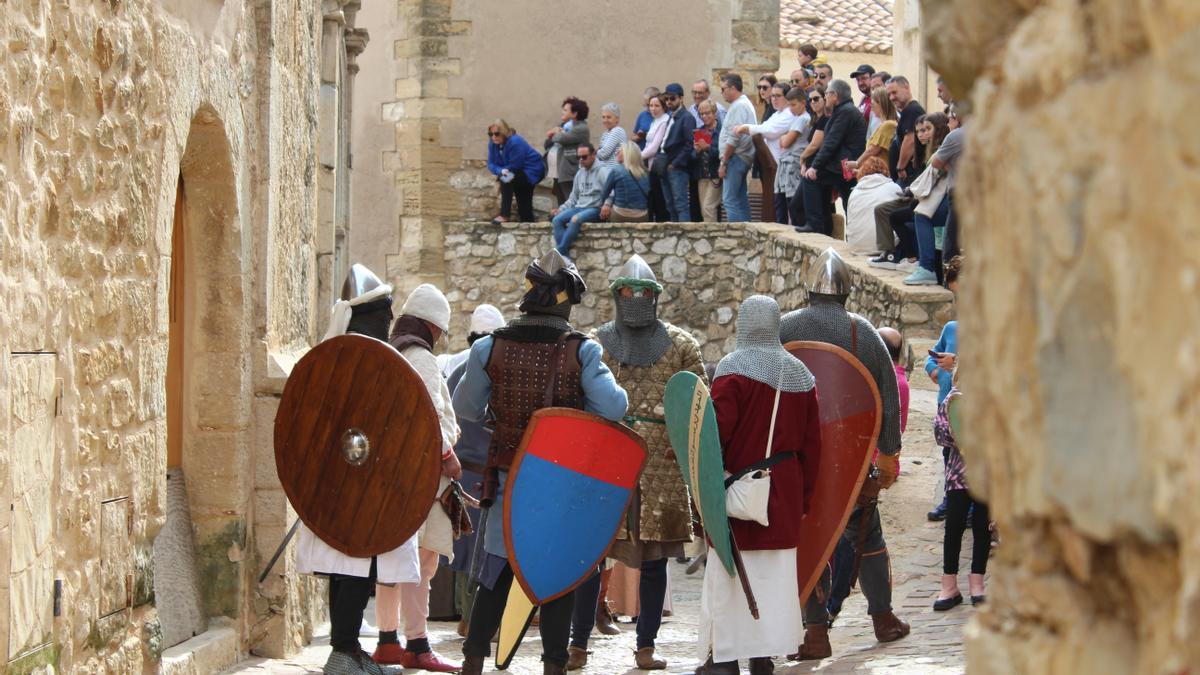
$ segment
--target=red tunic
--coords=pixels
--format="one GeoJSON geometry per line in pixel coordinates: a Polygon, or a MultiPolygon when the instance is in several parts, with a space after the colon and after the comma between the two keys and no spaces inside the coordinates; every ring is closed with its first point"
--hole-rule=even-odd
{"type": "MultiPolygon", "coordinates": [[[[771,454],[790,451],[798,453],[796,459],[783,461],[772,468],[768,514],[769,528],[750,521],[730,519],[731,528],[740,550],[768,550],[793,548],[799,545],[798,535],[801,518],[807,511],[818,477],[821,441],[816,388],[806,392],[781,392],[771,454]]],[[[775,394],[775,389],[736,373],[715,378],[711,390],[724,457],[725,470],[733,473],[764,458],[775,394]]]]}

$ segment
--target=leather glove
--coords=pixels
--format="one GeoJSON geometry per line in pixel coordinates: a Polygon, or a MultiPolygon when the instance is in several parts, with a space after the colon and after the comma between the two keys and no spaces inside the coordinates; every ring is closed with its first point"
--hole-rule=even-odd
{"type": "Polygon", "coordinates": [[[879,471],[879,478],[881,486],[885,489],[890,488],[896,481],[899,469],[899,458],[900,454],[899,451],[892,455],[887,455],[880,453],[876,460],[876,466],[879,471]]]}

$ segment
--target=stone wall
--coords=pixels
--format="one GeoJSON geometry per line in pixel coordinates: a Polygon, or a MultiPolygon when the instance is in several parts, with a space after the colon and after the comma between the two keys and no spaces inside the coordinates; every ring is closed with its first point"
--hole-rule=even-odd
{"type": "Polygon", "coordinates": [[[271,498],[278,481],[255,471],[266,459],[252,440],[274,412],[256,405],[276,393],[291,353],[307,347],[315,316],[316,135],[321,2],[137,0],[103,3],[56,3],[14,0],[0,11],[0,40],[6,47],[0,70],[0,502],[14,505],[0,511],[0,663],[19,674],[48,664],[63,672],[156,672],[164,645],[154,591],[153,541],[165,522],[168,406],[177,399],[183,411],[182,456],[202,605],[214,625],[235,636],[227,655],[246,654],[256,632],[282,606],[295,618],[265,642],[267,651],[299,643],[306,626],[295,608],[306,605],[314,582],[286,579],[259,593],[258,516],[288,519],[286,501],[271,498]],[[177,393],[167,393],[169,326],[175,306],[182,314],[183,383],[177,393]],[[170,295],[175,253],[188,259],[178,299],[170,295]],[[182,241],[172,240],[177,214],[184,222],[182,241]]]}
{"type": "Polygon", "coordinates": [[[1200,31],[1200,4],[1192,0],[1059,2],[1051,0],[963,0],[925,3],[924,35],[931,49],[931,64],[946,76],[954,91],[970,92],[969,152],[957,193],[967,264],[960,294],[962,369],[967,433],[963,438],[972,485],[988,497],[1002,536],[986,611],[977,614],[967,631],[968,666],[973,673],[1185,673],[1200,668],[1200,500],[1200,350],[1196,252],[1200,234],[1199,131],[1187,111],[1199,101],[1200,63],[1194,58],[1200,31]],[[1082,129],[1101,129],[1109,138],[1130,139],[1132,143],[1100,143],[1082,129]],[[1119,97],[1131,105],[1096,106],[1119,97]]]}
{"type": "MultiPolygon", "coordinates": [[[[840,251],[851,265],[854,287],[848,306],[877,324],[899,327],[906,336],[930,337],[951,314],[951,293],[940,288],[904,289],[899,273],[880,273],[865,266],[865,258],[849,253],[847,245],[820,235],[795,233],[790,227],[762,224],[687,223],[605,224],[588,224],[575,246],[576,261],[591,291],[572,313],[572,324],[585,331],[613,318],[607,286],[627,259],[636,252],[646,259],[665,288],[660,299],[660,317],[693,332],[702,344],[705,360],[715,362],[734,347],[736,310],[743,299],[758,292],[775,296],[784,312],[800,307],[807,301],[803,281],[813,260],[831,244],[840,251]]],[[[548,223],[508,224],[500,227],[479,223],[454,223],[447,229],[446,292],[453,309],[451,340],[454,348],[464,348],[469,316],[476,304],[494,303],[511,318],[524,291],[523,273],[530,260],[552,246],[548,223]]]]}

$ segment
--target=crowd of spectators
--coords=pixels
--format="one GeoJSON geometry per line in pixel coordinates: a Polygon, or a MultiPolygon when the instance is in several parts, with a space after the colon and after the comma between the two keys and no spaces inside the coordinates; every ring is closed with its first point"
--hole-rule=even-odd
{"type": "Polygon", "coordinates": [[[950,92],[939,79],[937,92],[946,110],[927,114],[905,77],[877,71],[866,63],[840,80],[811,44],[797,50],[798,66],[786,81],[765,73],[756,82],[756,94],[747,95],[741,75],[728,73],[720,77],[718,98],[707,80],[695,80],[691,88],[692,105],[686,105],[684,87],[677,83],[645,89],[642,106],[629,133],[621,126],[621,109],[612,102],[601,107],[602,132],[597,145],[591,145],[588,103],[572,96],[562,102],[560,124],[546,131],[542,156],[499,118],[489,128],[488,166],[501,185],[501,210],[493,223],[509,220],[514,195],[521,221],[532,221],[532,187],[548,176],[557,205],[552,214],[556,246],[566,256],[585,223],[605,220],[670,222],[709,221],[747,222],[752,218],[748,181],[757,176],[763,181],[762,219],[791,225],[801,232],[834,235],[837,202],[845,214],[844,235],[854,252],[868,257],[871,266],[908,272],[905,284],[928,285],[943,283],[942,260],[949,260],[959,249],[952,194],[965,138],[950,92]],[[856,103],[851,81],[860,95],[856,103]]]}

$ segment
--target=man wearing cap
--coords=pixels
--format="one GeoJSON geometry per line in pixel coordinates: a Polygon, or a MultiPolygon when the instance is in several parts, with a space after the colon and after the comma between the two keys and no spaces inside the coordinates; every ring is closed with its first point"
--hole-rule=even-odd
{"type": "MultiPolygon", "coordinates": [[[[629,394],[629,409],[623,421],[646,441],[648,457],[628,512],[609,556],[640,572],[635,666],[640,669],[665,669],[668,663],[655,654],[655,644],[667,591],[667,560],[682,555],[684,544],[691,541],[691,512],[687,489],[667,435],[663,410],[663,396],[667,381],[679,371],[689,371],[706,380],[700,344],[691,334],[657,317],[658,301],[663,288],[646,262],[636,253],[625,263],[610,287],[615,306],[615,319],[599,327],[590,335],[604,347],[603,362],[616,374],[617,381],[629,394]]],[[[586,663],[588,639],[594,623],[600,592],[599,573],[577,589],[569,668],[581,668],[586,663]]]]}
{"type": "MultiPolygon", "coordinates": [[[[878,509],[873,502],[881,489],[887,489],[895,482],[901,445],[899,392],[893,362],[881,337],[869,321],[847,310],[845,305],[851,290],[849,268],[833,248],[829,248],[814,262],[808,280],[809,306],[786,314],[781,321],[780,338],[784,344],[799,340],[822,342],[840,347],[856,357],[866,368],[876,382],[882,405],[882,414],[875,471],[869,472],[856,505],[842,534],[842,541],[851,544],[859,561],[859,578],[879,642],[896,641],[909,633],[909,626],[892,612],[890,564],[878,509]]],[[[827,567],[815,590],[805,604],[805,635],[797,659],[823,659],[832,653],[828,637],[828,613],[824,601],[829,595],[832,582],[827,567]]]]}
{"type": "Polygon", "coordinates": [[[856,80],[857,86],[863,97],[858,106],[868,126],[867,133],[868,140],[882,122],[872,114],[871,87],[871,79],[875,74],[875,70],[870,64],[863,64],[850,74],[850,78],[856,80]]]}
{"type": "MultiPolygon", "coordinates": [[[[380,582],[376,589],[376,616],[380,634],[377,648],[373,656],[376,662],[436,672],[456,672],[461,666],[432,651],[428,641],[427,624],[431,580],[436,573],[441,555],[454,559],[452,526],[443,509],[435,507],[436,500],[430,504],[427,518],[418,533],[420,579],[394,584],[380,582]],[[398,633],[401,612],[404,620],[406,645],[399,644],[398,633]]],[[[450,305],[440,290],[429,284],[422,284],[411,292],[393,325],[388,341],[409,363],[421,378],[431,398],[441,426],[443,470],[437,494],[441,494],[453,479],[461,477],[461,466],[453,448],[459,432],[448,388],[432,352],[433,346],[449,329],[450,305]]]]}
{"type": "MultiPolygon", "coordinates": [[[[319,538],[304,524],[299,525],[297,548],[297,571],[327,576],[329,580],[330,641],[332,652],[324,667],[326,675],[378,675],[384,672],[361,648],[358,638],[365,609],[376,581],[393,584],[419,581],[420,577],[416,534],[397,549],[369,558],[357,558],[345,555],[319,538]]],[[[384,341],[388,336],[388,328],[392,320],[392,287],[381,282],[375,274],[361,264],[354,263],[343,286],[340,299],[334,305],[325,339],[347,334],[358,334],[384,341]]]]}
{"type": "Polygon", "coordinates": [[[803,624],[798,598],[797,550],[801,520],[808,509],[819,478],[821,437],[817,390],[813,375],[801,361],[783,349],[779,337],[780,310],[774,298],[758,295],[746,299],[739,308],[736,324],[736,349],[718,363],[710,393],[717,420],[725,470],[733,481],[769,467],[770,483],[765,518],[758,520],[729,518],[730,530],[741,554],[746,579],[758,602],[758,620],[751,614],[741,580],[730,575],[714,555],[708,557],[703,580],[699,637],[700,655],[708,660],[696,671],[697,675],[738,675],[738,659],[749,659],[750,675],[769,675],[774,669],[771,657],[785,654],[794,648],[794,634],[803,624]]]}
{"type": "MultiPolygon", "coordinates": [[[[499,626],[514,574],[507,560],[501,519],[504,483],[532,413],[544,407],[557,406],[581,409],[618,422],[625,414],[629,399],[602,360],[600,344],[573,330],[569,322],[571,306],[580,303],[586,287],[575,266],[553,249],[525,270],[526,292],[519,307],[522,315],[472,345],[465,372],[453,396],[455,410],[462,419],[482,423],[490,414],[494,429],[491,440],[482,503],[489,510],[483,524],[484,554],[478,577],[481,585],[477,589],[464,647],[463,675],[481,675],[485,658],[490,654],[490,639],[499,626]]],[[[547,675],[565,674],[574,594],[568,594],[539,607],[539,626],[543,647],[543,673],[547,675]]]]}
{"type": "Polygon", "coordinates": [[[492,305],[487,303],[478,305],[473,311],[469,323],[467,341],[469,347],[453,354],[444,353],[437,355],[436,360],[444,377],[448,378],[455,368],[466,361],[469,354],[471,344],[478,338],[488,334],[505,324],[505,320],[500,310],[492,305]]]}
{"type": "Polygon", "coordinates": [[[667,172],[665,178],[661,183],[664,199],[673,222],[690,222],[690,212],[688,186],[690,173],[689,169],[693,151],[694,133],[696,126],[695,119],[683,104],[684,91],[680,83],[671,83],[666,86],[663,97],[668,110],[669,117],[663,143],[660,151],[667,157],[667,172]]]}

